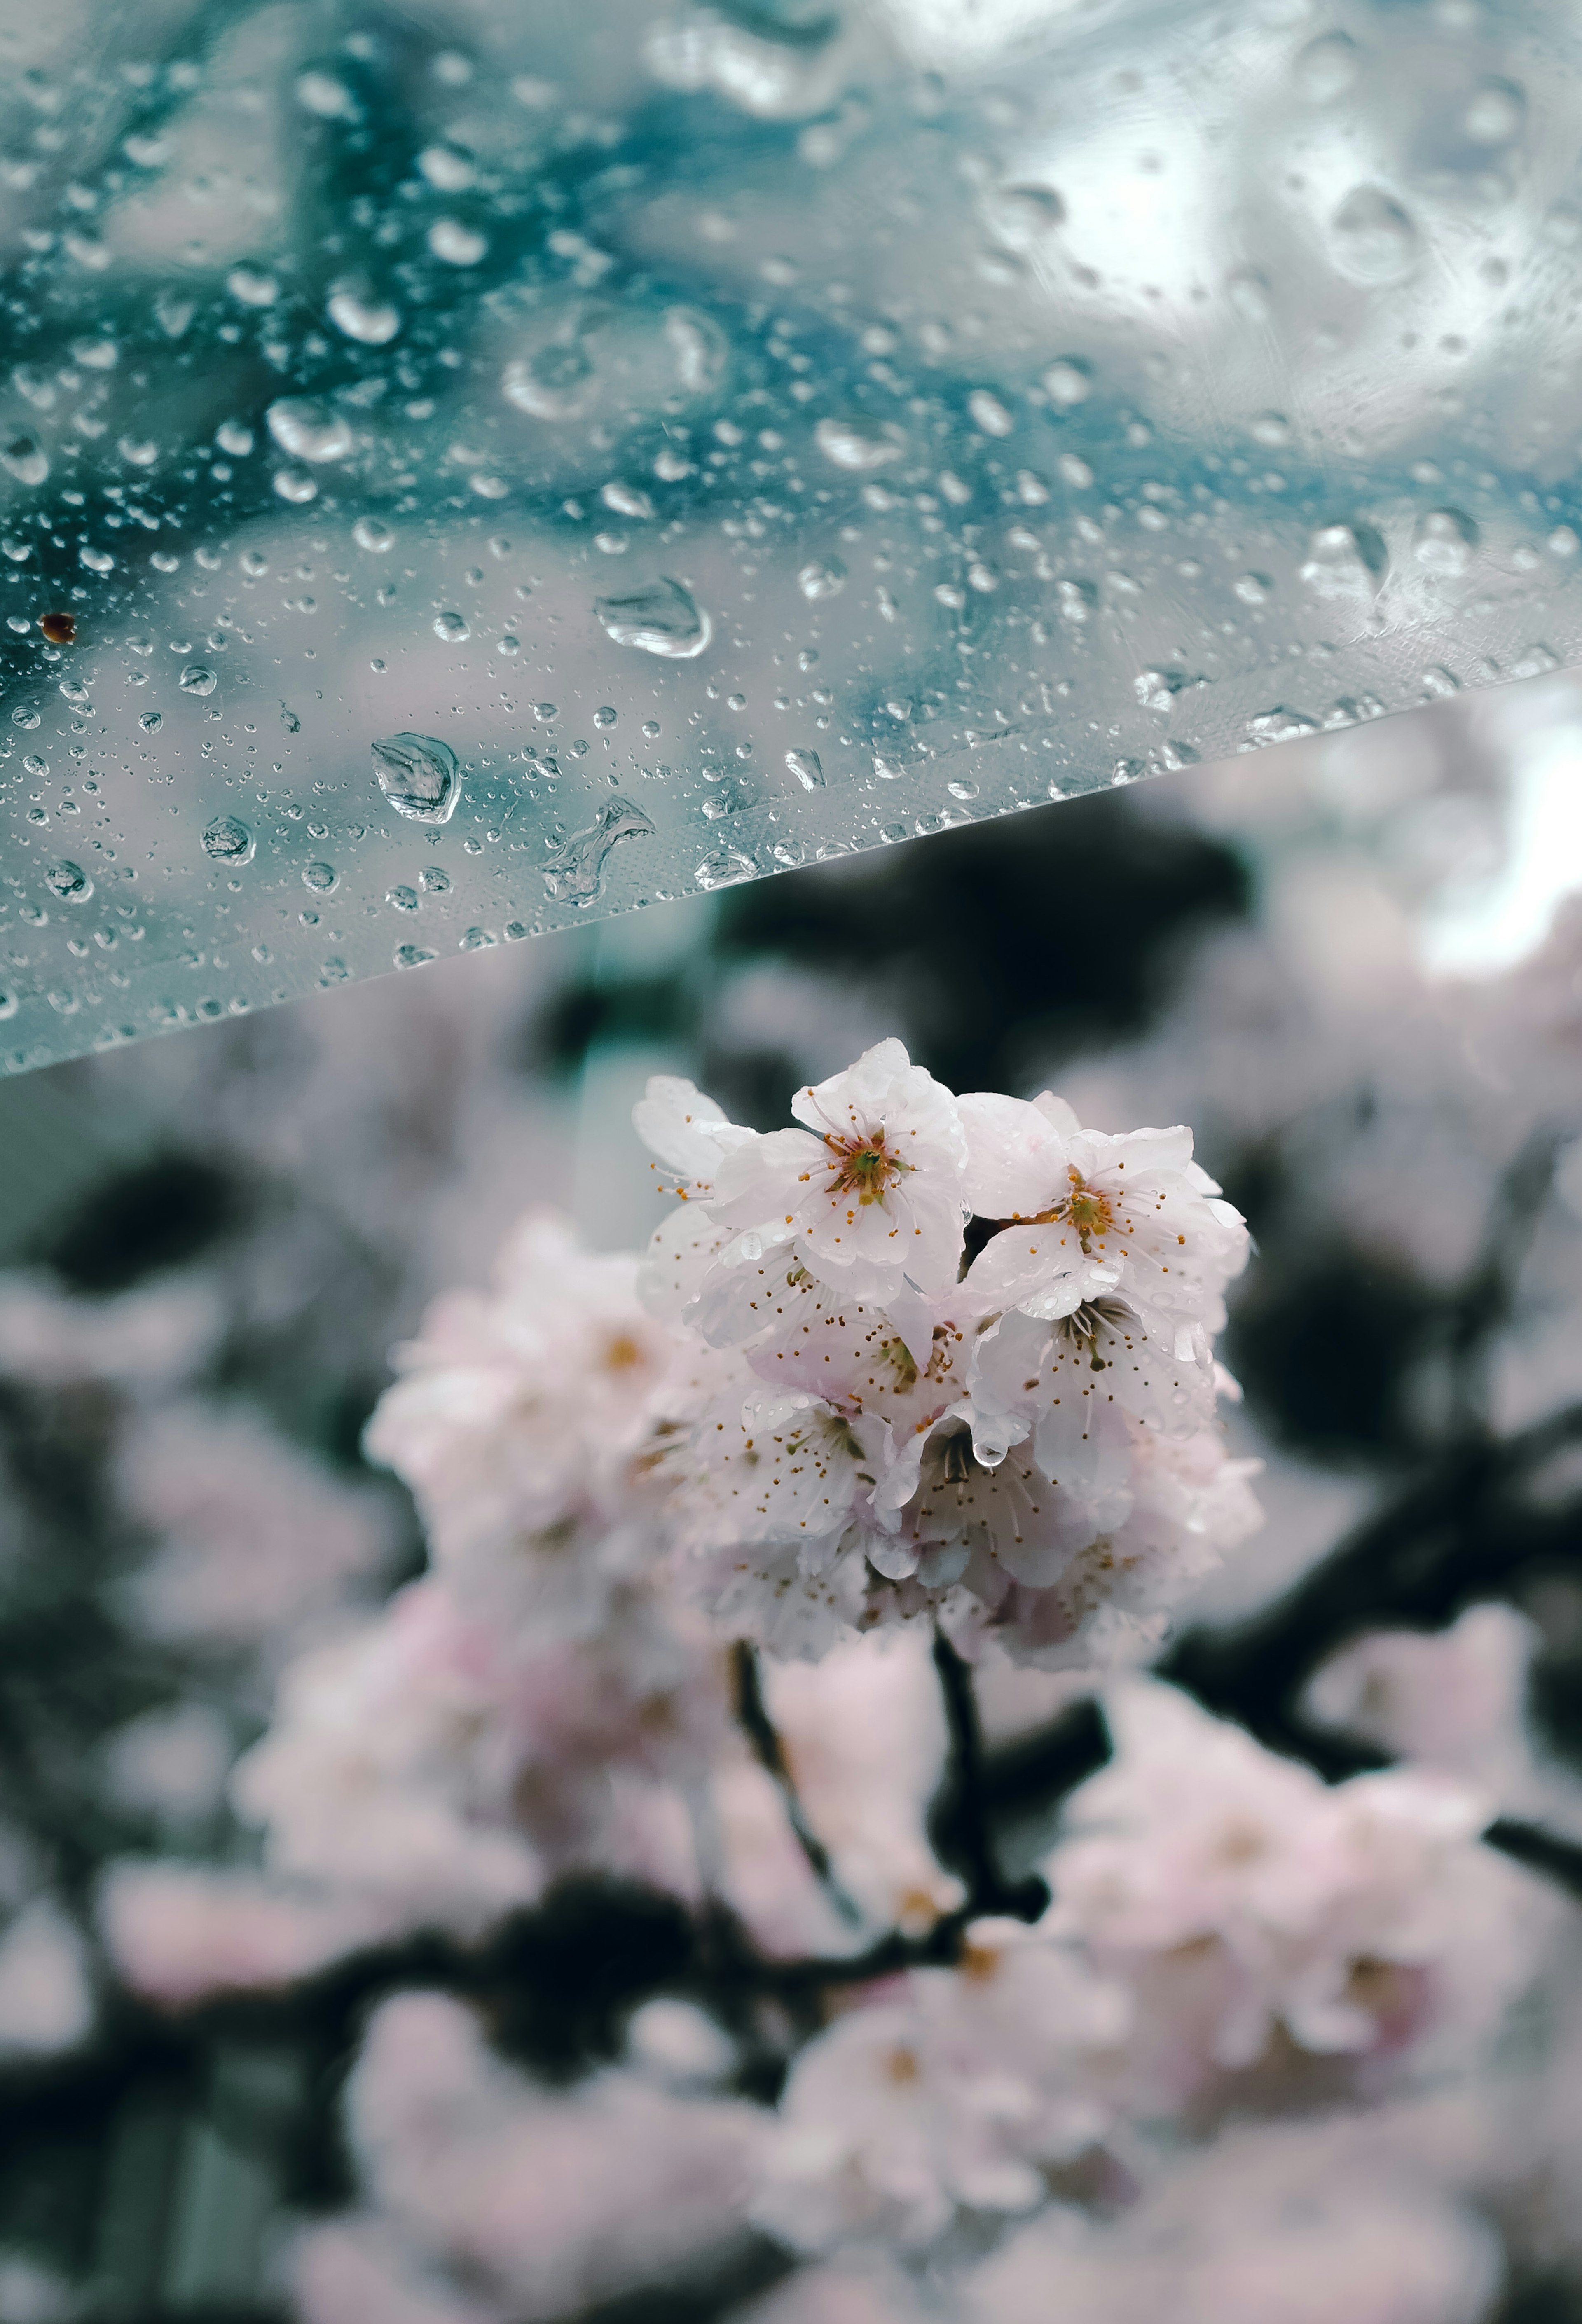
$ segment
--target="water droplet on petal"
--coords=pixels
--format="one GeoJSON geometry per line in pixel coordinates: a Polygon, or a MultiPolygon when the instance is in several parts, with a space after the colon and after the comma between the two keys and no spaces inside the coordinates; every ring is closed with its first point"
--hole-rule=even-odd
{"type": "Polygon", "coordinates": [[[470,636],[469,625],[461,613],[448,609],[437,614],[431,625],[435,635],[447,641],[453,642],[466,641],[470,636]]]}
{"type": "Polygon", "coordinates": [[[712,620],[682,584],[666,576],[629,595],[596,600],[597,616],[613,641],[668,659],[695,659],[704,651],[713,636],[712,620]]]}
{"type": "Polygon", "coordinates": [[[375,776],[384,797],[394,810],[407,818],[430,825],[449,821],[459,796],[460,776],[456,755],[443,741],[405,731],[375,742],[372,746],[375,776]]]}
{"type": "Polygon", "coordinates": [[[47,867],[43,876],[47,886],[59,899],[73,903],[81,903],[90,899],[94,891],[92,880],[77,863],[64,860],[47,867]]]}
{"type": "Polygon", "coordinates": [[[438,956],[432,950],[409,942],[397,947],[393,955],[393,964],[400,969],[414,968],[430,962],[438,956]]]}
{"type": "Polygon", "coordinates": [[[206,696],[213,693],[217,681],[215,673],[206,666],[191,663],[183,668],[179,679],[180,689],[190,696],[206,696]]]}
{"type": "Polygon", "coordinates": [[[393,545],[395,536],[392,528],[382,521],[370,515],[358,518],[353,529],[353,538],[359,547],[371,553],[384,553],[393,545]]]}
{"type": "Polygon", "coordinates": [[[837,558],[811,560],[801,567],[798,575],[798,583],[803,595],[811,602],[836,596],[845,586],[847,576],[847,568],[837,558]]]}
{"type": "Polygon", "coordinates": [[[291,397],[279,399],[269,406],[265,415],[270,434],[280,448],[293,457],[319,464],[342,459],[351,451],[354,440],[352,429],[345,416],[318,399],[291,397]]]}
{"type": "Polygon", "coordinates": [[[143,731],[149,733],[158,733],[162,725],[162,715],[154,709],[141,714],[138,724],[143,731]]]}
{"type": "Polygon", "coordinates": [[[416,890],[409,884],[398,884],[386,890],[385,900],[388,905],[402,911],[415,912],[420,908],[420,899],[416,890]]]}
{"type": "Polygon", "coordinates": [[[214,818],[203,832],[203,845],[212,859],[230,864],[245,863],[252,859],[254,850],[254,835],[247,826],[235,816],[227,815],[214,818]]]}
{"type": "Polygon", "coordinates": [[[825,418],[818,423],[814,436],[819,450],[833,465],[853,473],[868,473],[899,457],[904,447],[904,438],[893,425],[859,416],[843,419],[825,418]]]}
{"type": "Polygon", "coordinates": [[[158,446],[153,440],[124,435],[118,439],[117,449],[121,456],[133,466],[143,467],[152,466],[158,459],[158,446]]]}
{"type": "Polygon", "coordinates": [[[323,862],[313,862],[303,867],[301,877],[303,884],[313,892],[323,894],[330,892],[338,885],[338,874],[333,865],[323,862]]]}
{"type": "Polygon", "coordinates": [[[219,447],[233,457],[245,457],[253,451],[254,441],[254,430],[237,420],[227,420],[221,423],[216,431],[216,442],[219,447]]]}
{"type": "Polygon", "coordinates": [[[573,835],[546,859],[541,869],[545,886],[551,897],[583,907],[593,900],[602,890],[607,862],[614,848],[625,838],[652,835],[653,826],[648,816],[630,802],[619,797],[609,801],[593,826],[573,835]]]}
{"type": "Polygon", "coordinates": [[[786,750],[784,760],[785,766],[807,791],[825,788],[825,778],[820,759],[817,752],[803,747],[786,750]]]}

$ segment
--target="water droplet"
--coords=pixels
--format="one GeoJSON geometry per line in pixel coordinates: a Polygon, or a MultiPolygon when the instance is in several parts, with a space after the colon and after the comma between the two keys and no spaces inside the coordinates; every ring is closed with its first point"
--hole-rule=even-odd
{"type": "Polygon", "coordinates": [[[1272,584],[1268,576],[1250,572],[1240,575],[1233,584],[1233,594],[1243,603],[1249,605],[1260,605],[1266,602],[1272,591],[1272,584]]]}
{"type": "Polygon", "coordinates": [[[46,884],[56,898],[66,902],[79,903],[87,901],[94,892],[93,881],[81,867],[69,861],[63,860],[46,868],[43,875],[46,884]]]}
{"type": "Polygon", "coordinates": [[[536,702],[532,706],[532,715],[539,724],[548,724],[553,722],[559,715],[558,706],[546,700],[536,702]]]}
{"type": "Polygon", "coordinates": [[[618,514],[634,521],[646,521],[654,516],[653,504],[648,494],[636,487],[618,480],[612,480],[602,486],[600,497],[605,505],[618,514]]]}
{"type": "Polygon", "coordinates": [[[1295,61],[1295,78],[1300,92],[1315,104],[1330,103],[1354,87],[1361,70],[1361,56],[1355,43],[1344,32],[1334,32],[1315,40],[1301,51],[1295,61]]]}
{"type": "Polygon", "coordinates": [[[338,884],[338,874],[334,866],[325,862],[313,862],[303,867],[301,877],[303,884],[314,893],[330,893],[338,884]]]}
{"type": "Polygon", "coordinates": [[[1251,717],[1246,723],[1246,733],[1260,744],[1271,744],[1301,738],[1319,731],[1316,721],[1283,706],[1278,706],[1272,710],[1251,717]]]}
{"type": "Polygon", "coordinates": [[[506,658],[513,658],[521,651],[521,641],[514,633],[505,632],[496,641],[495,650],[506,658]]]}
{"type": "Polygon", "coordinates": [[[189,327],[196,312],[196,301],[168,290],[160,294],[154,300],[153,314],[162,329],[172,339],[179,339],[189,327]]]}
{"type": "Polygon", "coordinates": [[[138,438],[125,435],[118,439],[117,448],[121,456],[134,466],[143,467],[152,466],[158,458],[158,445],[151,439],[138,438]]]}
{"type": "MultiPolygon", "coordinates": [[[[278,496],[294,505],[306,504],[317,497],[319,487],[317,482],[305,469],[288,466],[276,471],[273,481],[273,488],[278,496]]],[[[158,563],[157,556],[153,561],[158,563]]]]}
{"type": "Polygon", "coordinates": [[[712,621],[682,584],[668,576],[663,576],[624,596],[597,599],[594,610],[611,641],[668,659],[695,659],[706,650],[713,635],[712,621]]]}
{"type": "Polygon", "coordinates": [[[546,859],[541,868],[546,889],[552,898],[581,907],[590,903],[602,890],[608,857],[620,842],[630,837],[652,835],[653,826],[648,816],[630,802],[618,798],[609,800],[595,825],[569,838],[546,859]]]}
{"type": "Polygon", "coordinates": [[[1420,238],[1411,217],[1401,205],[1377,187],[1365,186],[1355,189],[1343,201],[1331,220],[1331,245],[1338,269],[1357,281],[1380,285],[1400,281],[1412,272],[1420,255],[1420,238]]]}
{"type": "Polygon", "coordinates": [[[364,345],[382,346],[395,338],[402,327],[401,312],[392,301],[378,297],[365,281],[354,280],[335,284],[326,303],[329,320],[345,337],[364,345]]]}
{"type": "Polygon", "coordinates": [[[951,797],[961,802],[969,802],[977,798],[979,795],[979,785],[975,781],[966,779],[951,779],[947,785],[948,791],[951,797]]]}
{"type": "Polygon", "coordinates": [[[825,778],[819,754],[811,749],[791,748],[784,753],[784,764],[805,789],[810,791],[825,788],[825,778]]]}
{"type": "Polygon", "coordinates": [[[1299,569],[1300,577],[1318,596],[1334,598],[1360,595],[1373,595],[1385,570],[1389,557],[1383,539],[1373,528],[1360,523],[1337,523],[1317,528],[1309,538],[1307,558],[1299,569]]]}
{"type": "Polygon", "coordinates": [[[254,851],[254,836],[248,826],[234,816],[227,815],[215,817],[203,832],[203,845],[212,859],[229,864],[242,864],[251,860],[254,851]]]}
{"type": "Polygon", "coordinates": [[[432,950],[412,943],[406,943],[397,947],[393,955],[393,964],[400,969],[414,968],[430,962],[438,956],[432,950]]]}
{"type": "Polygon", "coordinates": [[[812,602],[837,595],[847,579],[847,568],[837,558],[811,560],[801,567],[798,575],[799,586],[804,596],[812,602]]]}
{"type": "Polygon", "coordinates": [[[261,550],[250,549],[242,554],[240,561],[243,571],[252,578],[261,578],[269,571],[268,558],[261,550]]]}
{"type": "Polygon", "coordinates": [[[506,364],[502,378],[503,392],[517,408],[540,420],[560,420],[579,415],[591,397],[596,382],[595,365],[579,340],[557,340],[506,364]]]}
{"type": "Polygon", "coordinates": [[[351,90],[335,75],[320,69],[301,72],[295,84],[296,98],[304,109],[323,119],[355,121],[360,117],[360,109],[351,90]]]}
{"type": "Polygon", "coordinates": [[[694,876],[699,887],[709,890],[738,883],[755,877],[757,868],[749,858],[735,851],[720,850],[701,860],[696,868],[694,876]]]}
{"type": "Polygon", "coordinates": [[[79,555],[80,563],[85,568],[102,575],[113,571],[116,560],[111,553],[84,542],[79,548],[79,555]]]}
{"type": "Polygon", "coordinates": [[[265,416],[270,434],[280,448],[292,457],[316,463],[342,460],[353,449],[353,429],[345,416],[317,398],[287,397],[277,400],[268,407],[265,416]]]}
{"type": "Polygon", "coordinates": [[[694,309],[679,307],[667,310],[664,318],[665,334],[673,355],[680,384],[689,393],[701,394],[716,387],[724,374],[730,345],[725,332],[712,318],[694,309]]]}
{"type": "Polygon", "coordinates": [[[420,874],[418,884],[421,890],[427,893],[448,893],[451,886],[449,875],[439,866],[429,866],[420,874]]]}
{"type": "Polygon", "coordinates": [[[904,447],[904,438],[893,425],[859,416],[842,419],[826,418],[818,422],[814,438],[822,455],[837,466],[852,473],[869,473],[899,457],[904,447]]]}
{"type": "Polygon", "coordinates": [[[1479,84],[1462,119],[1465,134],[1472,143],[1489,147],[1509,144],[1522,137],[1526,119],[1526,95],[1516,83],[1492,78],[1479,84]]]}
{"type": "Polygon", "coordinates": [[[38,485],[46,481],[50,472],[49,460],[36,437],[25,429],[8,436],[0,446],[0,462],[10,474],[24,485],[38,485]]]}
{"type": "Polygon", "coordinates": [[[1473,563],[1479,538],[1476,523],[1460,511],[1448,509],[1427,512],[1419,520],[1413,533],[1413,554],[1418,564],[1433,573],[1451,579],[1465,574],[1473,563]]]}
{"type": "Polygon", "coordinates": [[[59,691],[67,702],[77,707],[90,707],[90,697],[87,686],[73,678],[62,678],[59,683],[59,691]]]}
{"type": "Polygon", "coordinates": [[[217,681],[214,672],[203,665],[193,663],[183,668],[179,681],[180,690],[190,696],[206,696],[213,693],[217,681]]]}
{"type": "Polygon", "coordinates": [[[216,441],[218,447],[233,457],[245,457],[252,452],[254,443],[254,430],[241,422],[232,419],[221,423],[216,431],[216,441]]]}
{"type": "Polygon", "coordinates": [[[1134,691],[1140,706],[1152,710],[1168,712],[1186,681],[1180,671],[1151,669],[1139,672],[1134,680],[1134,691]]]}
{"type": "Polygon", "coordinates": [[[9,1019],[17,1013],[20,1004],[19,995],[8,991],[0,991],[0,1019],[9,1019]]]}
{"type": "Polygon", "coordinates": [[[430,251],[444,263],[459,267],[469,267],[476,264],[486,256],[488,247],[487,236],[454,217],[437,218],[430,227],[427,241],[430,251]]]}
{"type": "Polygon", "coordinates": [[[414,912],[420,908],[420,899],[416,890],[409,885],[402,884],[393,887],[386,891],[385,899],[387,904],[402,911],[414,912]]]}
{"type": "Polygon", "coordinates": [[[998,397],[986,389],[976,389],[968,396],[968,410],[976,427],[984,434],[1002,438],[1013,433],[1015,424],[1013,415],[998,397]]]}
{"type": "Polygon", "coordinates": [[[301,731],[301,720],[297,714],[282,702],[280,708],[280,724],[289,733],[295,734],[301,731]]]}
{"type": "Polygon", "coordinates": [[[35,729],[41,724],[41,714],[30,706],[21,706],[12,712],[12,724],[17,727],[31,731],[35,729]]]}
{"type": "Polygon", "coordinates": [[[148,733],[157,733],[162,727],[162,715],[156,710],[150,710],[141,715],[138,722],[142,730],[148,733]]]}
{"type": "Polygon", "coordinates": [[[275,278],[267,272],[238,265],[227,275],[226,283],[227,290],[243,304],[258,309],[271,307],[278,297],[279,286],[275,278]]]}
{"type": "Polygon", "coordinates": [[[1059,409],[1069,409],[1085,401],[1092,392],[1092,379],[1089,366],[1078,357],[1064,357],[1057,360],[1047,367],[1041,377],[1041,386],[1052,403],[1059,409]]]}
{"type": "Polygon", "coordinates": [[[476,170],[471,157],[452,146],[435,144],[422,149],[418,157],[418,168],[430,185],[442,191],[464,191],[476,182],[476,170]]]}
{"type": "Polygon", "coordinates": [[[493,933],[483,927],[475,926],[468,928],[458,941],[458,948],[465,952],[494,946],[497,941],[493,933]]]}
{"type": "Polygon", "coordinates": [[[405,731],[373,742],[374,772],[385,799],[401,816],[427,825],[439,825],[449,821],[459,796],[460,776],[456,755],[443,741],[405,731]]]}
{"type": "Polygon", "coordinates": [[[594,714],[594,724],[597,728],[606,730],[615,726],[618,718],[618,713],[613,706],[605,705],[597,707],[594,714]]]}

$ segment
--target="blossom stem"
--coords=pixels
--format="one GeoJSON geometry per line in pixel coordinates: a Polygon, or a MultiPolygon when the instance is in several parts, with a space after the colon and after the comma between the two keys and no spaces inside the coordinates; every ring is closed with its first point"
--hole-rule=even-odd
{"type": "Polygon", "coordinates": [[[809,1864],[841,1918],[853,1927],[860,1926],[863,1916],[860,1909],[836,1875],[829,1851],[810,1826],[786,1760],[783,1747],[765,1705],[756,1651],[750,1642],[739,1641],[734,1650],[737,1719],[760,1764],[774,1781],[782,1795],[790,1826],[809,1864]]]}
{"type": "Polygon", "coordinates": [[[1005,1881],[995,1858],[985,1794],[983,1739],[971,1670],[942,1629],[936,1628],[933,1657],[940,1685],[949,1738],[949,1758],[932,1816],[939,1855],[967,1887],[967,1915],[1005,1914],[1030,1920],[1036,1918],[1048,1903],[1048,1887],[1035,1876],[1020,1883],[1005,1881]]]}

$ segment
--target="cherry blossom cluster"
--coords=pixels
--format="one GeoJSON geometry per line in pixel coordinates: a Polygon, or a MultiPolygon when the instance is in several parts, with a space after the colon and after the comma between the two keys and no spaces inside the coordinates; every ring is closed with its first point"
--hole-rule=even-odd
{"type": "Polygon", "coordinates": [[[1020,2218],[1043,2209],[1077,2159],[1113,2171],[1126,2158],[1137,2126],[1374,2094],[1388,2076],[1470,2054],[1532,1967],[1540,1932],[1530,1885],[1480,1841],[1492,1803],[1464,1781],[1413,1766],[1359,1776],[1333,1788],[1157,1680],[1115,1681],[1104,1699],[1115,1756],[1069,1802],[1059,1840],[1041,1867],[1053,1901],[1036,1925],[987,1919],[971,1924],[955,1968],[921,1968],[871,1991],[800,2052],[791,2073],[757,2198],[756,2217],[797,2249],[825,2252],[850,2243],[936,2249],[971,2216],[1020,2218]]]}
{"type": "Polygon", "coordinates": [[[653,1236],[639,1282],[647,1310],[692,1345],[658,1430],[656,1459],[671,1484],[670,1520],[686,1586],[730,1629],[784,1654],[817,1655],[842,1633],[929,1615],[965,1642],[991,1634],[1020,1658],[1051,1668],[1104,1658],[1159,1635],[1167,1609],[1259,1521],[1247,1480],[1255,1464],[1230,1458],[1215,1421],[1225,1289],[1247,1258],[1245,1224],[1197,1163],[1186,1128],[1113,1135],[1083,1129],[1060,1099],[952,1094],[891,1038],[792,1102],[800,1128],[763,1134],[735,1125],[688,1082],[655,1079],[635,1113],[639,1132],[674,1177],[679,1204],[653,1236]]]}

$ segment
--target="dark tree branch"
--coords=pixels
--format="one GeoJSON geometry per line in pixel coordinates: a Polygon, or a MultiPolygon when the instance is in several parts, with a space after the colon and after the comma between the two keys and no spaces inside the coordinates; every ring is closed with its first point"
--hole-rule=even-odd
{"type": "Polygon", "coordinates": [[[838,1914],[853,1927],[860,1926],[863,1913],[836,1875],[828,1850],[810,1826],[785,1757],[783,1747],[764,1704],[756,1650],[746,1641],[738,1641],[734,1650],[737,1718],[759,1761],[779,1788],[791,1830],[808,1862],[838,1914]]]}

